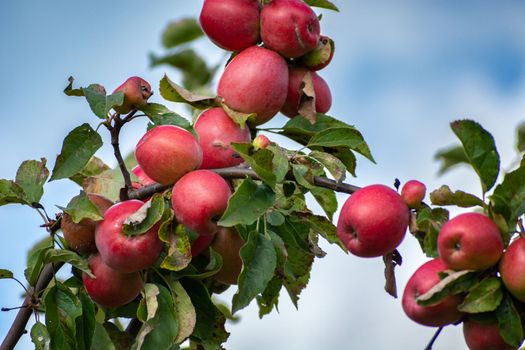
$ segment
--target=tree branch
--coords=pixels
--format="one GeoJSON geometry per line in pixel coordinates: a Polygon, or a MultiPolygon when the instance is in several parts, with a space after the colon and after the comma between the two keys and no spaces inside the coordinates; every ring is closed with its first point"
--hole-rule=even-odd
{"type": "Polygon", "coordinates": [[[21,337],[25,332],[25,328],[34,310],[34,307],[37,302],[37,296],[47,287],[54,275],[55,271],[57,271],[62,267],[63,263],[57,263],[55,264],[49,264],[45,265],[39,277],[32,293],[27,294],[22,305],[27,306],[21,308],[18,313],[0,347],[0,350],[13,350],[21,337]]]}
{"type": "MultiPolygon", "coordinates": [[[[236,167],[228,167],[230,168],[212,169],[210,170],[225,178],[230,179],[240,179],[248,177],[255,180],[261,180],[259,176],[252,170],[248,168],[236,167]]],[[[338,183],[334,180],[322,177],[316,176],[314,178],[314,185],[334,190],[334,191],[351,194],[358,190],[360,187],[345,183],[338,183]]],[[[129,199],[144,199],[149,197],[156,193],[161,192],[171,187],[171,185],[167,185],[153,184],[154,185],[145,186],[129,192],[129,199]]],[[[293,180],[293,175],[289,178],[293,180]]]]}

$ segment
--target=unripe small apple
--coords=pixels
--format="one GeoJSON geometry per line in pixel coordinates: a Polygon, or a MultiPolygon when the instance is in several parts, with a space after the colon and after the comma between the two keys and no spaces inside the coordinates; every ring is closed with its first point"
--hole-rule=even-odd
{"type": "Polygon", "coordinates": [[[89,266],[95,278],[93,279],[83,272],[82,277],[83,283],[86,291],[93,301],[100,305],[110,308],[115,308],[129,303],[137,297],[143,287],[143,282],[138,272],[128,273],[122,273],[115,270],[106,265],[102,260],[99,255],[93,255],[88,260],[89,266]]]}
{"type": "MultiPolygon", "coordinates": [[[[74,223],[70,215],[66,213],[63,214],[61,222],[61,228],[64,234],[64,238],[68,244],[69,247],[81,254],[87,254],[96,252],[97,250],[95,243],[95,230],[97,222],[91,219],[86,218],[77,223],[74,223]]],[[[87,195],[89,199],[99,210],[102,216],[106,210],[113,205],[112,201],[98,194],[91,193],[87,195]]]]}
{"type": "Polygon", "coordinates": [[[367,186],[358,190],[347,199],[341,210],[337,226],[337,234],[341,240],[352,254],[362,257],[378,257],[393,251],[402,241],[408,226],[409,216],[409,210],[399,194],[387,186],[377,184],[367,186]]]}
{"type": "Polygon", "coordinates": [[[207,110],[200,114],[195,123],[195,130],[198,135],[203,154],[203,160],[200,169],[211,169],[229,167],[238,165],[243,162],[243,158],[231,148],[231,143],[249,143],[251,138],[249,127],[242,128],[230,118],[222,108],[217,107],[207,110]]]}
{"type": "Polygon", "coordinates": [[[470,350],[515,350],[520,347],[514,347],[506,343],[500,335],[498,324],[494,321],[485,323],[479,322],[471,319],[463,322],[463,332],[466,344],[470,350]]]}
{"type": "Polygon", "coordinates": [[[260,39],[259,31],[260,13],[259,0],[205,0],[199,18],[202,29],[213,43],[226,50],[233,51],[240,51],[246,48],[257,44],[260,39]]]}
{"type": "Polygon", "coordinates": [[[149,130],[139,141],[136,147],[135,153],[138,164],[149,177],[160,184],[167,185],[174,183],[185,174],[199,167],[202,161],[202,150],[196,138],[188,131],[179,127],[170,125],[161,125],[149,130]]]}
{"type": "Polygon", "coordinates": [[[427,292],[440,281],[439,273],[448,269],[447,265],[440,259],[433,259],[420,266],[408,281],[403,294],[402,305],[404,311],[410,319],[422,325],[434,327],[442,326],[454,323],[461,319],[462,314],[457,308],[462,301],[462,297],[458,295],[449,295],[437,303],[429,306],[422,306],[417,303],[416,299],[427,292]]]}
{"type": "Polygon", "coordinates": [[[128,114],[131,110],[145,106],[147,103],[147,101],[153,94],[150,84],[142,78],[134,76],[127,79],[124,83],[117,87],[113,93],[122,92],[124,93],[124,101],[122,105],[114,107],[115,111],[120,114],[128,114]]]}
{"type": "Polygon", "coordinates": [[[263,7],[261,13],[261,37],[266,47],[278,52],[282,55],[289,58],[293,58],[301,56],[313,50],[317,46],[320,35],[320,25],[318,17],[312,9],[303,0],[273,0],[263,7]]]}
{"type": "Polygon", "coordinates": [[[274,117],[283,105],[286,98],[288,83],[288,67],[284,59],[278,53],[255,45],[240,52],[226,67],[218,83],[218,95],[223,98],[226,105],[235,110],[244,113],[257,113],[255,121],[250,121],[251,125],[260,125],[274,117]]]}
{"type": "Polygon", "coordinates": [[[220,216],[225,212],[231,192],[229,185],[222,177],[211,171],[207,170],[197,170],[184,175],[174,186],[172,192],[172,205],[177,221],[194,231],[202,235],[210,235],[215,233],[219,229],[216,223],[220,216]]]}
{"type": "Polygon", "coordinates": [[[95,236],[96,245],[100,254],[102,261],[110,267],[122,273],[130,273],[151,267],[154,264],[163,248],[163,244],[158,235],[159,223],[143,234],[135,236],[126,236],[122,231],[123,225],[125,220],[140,209],[144,203],[138,200],[128,200],[116,204],[109,208],[105,213],[104,218],[97,226],[95,236]]]}
{"type": "Polygon", "coordinates": [[[502,256],[504,246],[502,238],[498,228],[494,222],[483,214],[475,213],[465,213],[459,215],[445,223],[440,230],[437,240],[439,256],[451,269],[458,270],[484,270],[496,264],[502,256]]]}
{"type": "Polygon", "coordinates": [[[326,113],[330,109],[332,102],[332,98],[330,89],[326,81],[315,72],[299,67],[291,67],[289,70],[289,81],[286,99],[284,104],[281,109],[281,113],[291,118],[297,116],[303,92],[304,85],[303,80],[308,72],[311,76],[315,95],[315,110],[319,113],[326,113]]]}
{"type": "Polygon", "coordinates": [[[326,36],[321,36],[318,44],[315,49],[309,52],[303,56],[299,58],[299,64],[312,71],[317,71],[322,69],[326,67],[331,61],[333,57],[335,49],[335,45],[334,41],[330,38],[326,36]]]}
{"type": "Polygon", "coordinates": [[[502,258],[499,265],[499,271],[503,282],[508,291],[517,299],[525,303],[525,238],[519,237],[511,243],[503,254],[502,258]]]}
{"type": "Polygon", "coordinates": [[[232,285],[236,284],[243,265],[239,252],[241,248],[245,243],[238,233],[234,228],[227,228],[221,227],[215,236],[215,238],[212,243],[212,248],[222,256],[223,262],[221,270],[213,278],[222,283],[232,285]]]}
{"type": "Polygon", "coordinates": [[[252,144],[255,149],[255,150],[262,149],[266,149],[270,143],[269,139],[264,135],[259,135],[253,140],[252,144]]]}
{"type": "Polygon", "coordinates": [[[410,180],[404,184],[401,190],[401,196],[410,209],[418,208],[421,205],[422,201],[425,196],[426,192],[426,187],[423,183],[416,180],[410,180]]]}

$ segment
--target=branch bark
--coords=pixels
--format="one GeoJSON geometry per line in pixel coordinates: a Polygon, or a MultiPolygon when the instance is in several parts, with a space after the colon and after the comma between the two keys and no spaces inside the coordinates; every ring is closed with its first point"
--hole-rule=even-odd
{"type": "Polygon", "coordinates": [[[21,337],[25,332],[25,328],[34,310],[31,306],[34,305],[35,298],[47,287],[53,277],[54,273],[62,267],[63,263],[57,263],[53,264],[47,264],[43,269],[32,292],[27,294],[22,304],[27,306],[19,309],[18,313],[7,334],[0,346],[0,350],[13,350],[21,337]]]}

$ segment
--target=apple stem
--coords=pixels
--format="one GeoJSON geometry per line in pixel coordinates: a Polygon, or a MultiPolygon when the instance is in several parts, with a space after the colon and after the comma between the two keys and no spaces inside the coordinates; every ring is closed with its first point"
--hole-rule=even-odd
{"type": "Polygon", "coordinates": [[[432,348],[434,344],[444,327],[442,326],[440,327],[439,327],[433,336],[428,344],[425,348],[425,350],[432,350],[432,348]]]}

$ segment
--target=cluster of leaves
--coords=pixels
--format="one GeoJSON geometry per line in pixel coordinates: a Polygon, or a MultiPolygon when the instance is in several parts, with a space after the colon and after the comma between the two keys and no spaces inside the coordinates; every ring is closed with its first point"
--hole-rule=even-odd
{"type": "MultiPolygon", "coordinates": [[[[502,175],[501,183],[496,184],[500,173],[500,159],[493,136],[477,123],[471,120],[459,120],[451,123],[451,127],[461,144],[439,152],[436,157],[442,161],[441,173],[458,164],[470,165],[480,179],[482,198],[460,190],[452,191],[449,186],[444,185],[430,194],[431,204],[438,207],[422,206],[414,215],[411,230],[419,242],[424,253],[429,257],[437,257],[437,238],[440,228],[449,218],[449,211],[442,207],[453,206],[482,211],[497,224],[506,248],[516,234],[523,234],[520,228],[521,218],[525,212],[524,200],[525,186],[525,162],[521,162],[517,168],[502,175]]],[[[465,296],[463,303],[459,306],[459,310],[466,313],[472,318],[482,321],[489,319],[497,319],[501,335],[506,342],[517,347],[524,338],[523,327],[525,323],[525,316],[519,312],[523,307],[522,303],[514,299],[505,288],[497,271],[497,266],[485,271],[451,271],[443,274],[441,282],[425,294],[417,298],[420,305],[432,305],[449,295],[460,294],[465,296]]],[[[525,139],[524,126],[519,126],[518,131],[517,151],[521,154],[525,149],[525,139]]]]}

